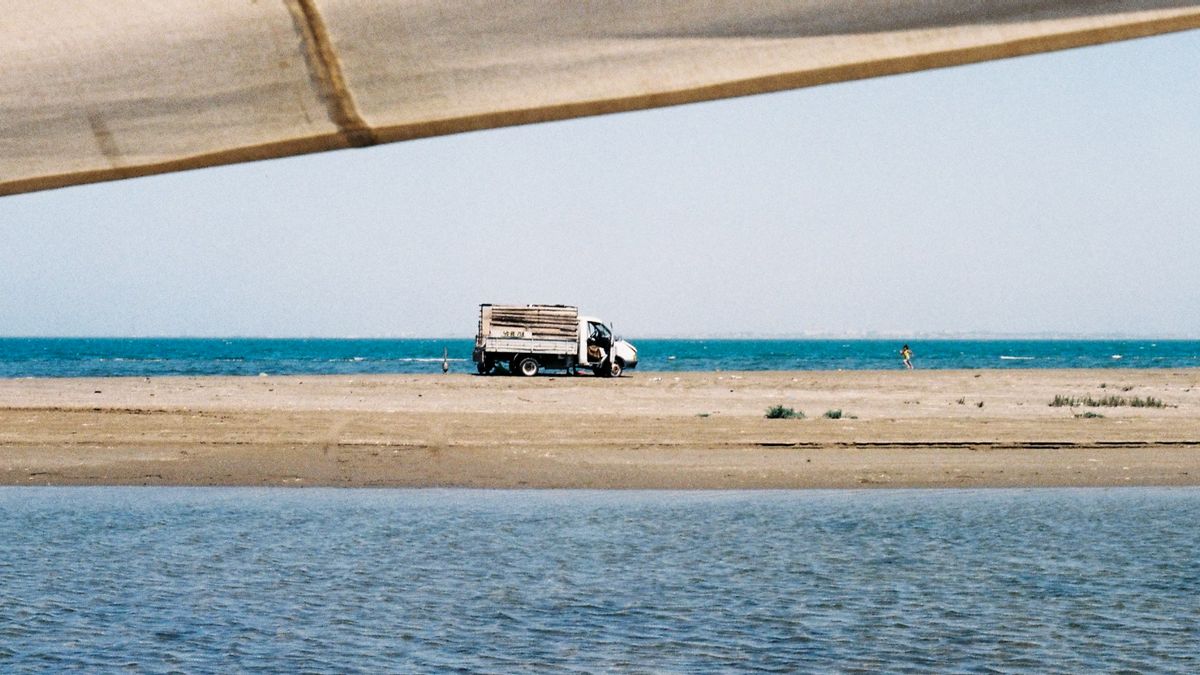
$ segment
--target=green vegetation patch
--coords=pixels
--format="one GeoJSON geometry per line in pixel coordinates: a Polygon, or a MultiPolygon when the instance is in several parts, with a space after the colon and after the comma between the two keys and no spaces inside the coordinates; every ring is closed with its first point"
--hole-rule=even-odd
{"type": "Polygon", "coordinates": [[[1098,398],[1094,398],[1090,395],[1080,397],[1056,395],[1049,405],[1053,407],[1113,407],[1162,408],[1166,407],[1162,400],[1151,396],[1144,397],[1128,397],[1113,395],[1108,395],[1098,398]]]}
{"type": "Polygon", "coordinates": [[[806,415],[801,411],[797,411],[792,408],[777,405],[767,409],[765,416],[768,419],[804,419],[806,415]]]}

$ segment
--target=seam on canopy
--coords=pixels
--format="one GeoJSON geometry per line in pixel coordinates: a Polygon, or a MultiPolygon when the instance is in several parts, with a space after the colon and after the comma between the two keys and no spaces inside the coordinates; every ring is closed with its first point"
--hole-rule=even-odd
{"type": "Polygon", "coordinates": [[[291,15],[296,29],[302,40],[304,54],[310,77],[318,94],[325,103],[329,117],[337,127],[349,146],[362,147],[379,143],[373,131],[361,116],[343,75],[340,60],[334,48],[324,21],[313,0],[283,0],[291,15]]]}

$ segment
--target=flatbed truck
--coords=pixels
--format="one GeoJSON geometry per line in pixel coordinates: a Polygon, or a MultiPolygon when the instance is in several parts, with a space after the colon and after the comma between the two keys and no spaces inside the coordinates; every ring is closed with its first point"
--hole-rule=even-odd
{"type": "Polygon", "coordinates": [[[531,377],[546,369],[564,370],[576,375],[582,367],[597,376],[617,377],[638,365],[637,349],[629,342],[615,336],[609,324],[598,318],[580,315],[577,307],[562,305],[516,305],[484,304],[480,307],[479,321],[473,357],[479,373],[485,375],[506,372],[510,374],[531,377]]]}

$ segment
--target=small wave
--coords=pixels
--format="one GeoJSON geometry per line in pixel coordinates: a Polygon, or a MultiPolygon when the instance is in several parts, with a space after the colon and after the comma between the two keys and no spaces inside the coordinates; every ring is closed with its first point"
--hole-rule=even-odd
{"type": "Polygon", "coordinates": [[[1002,360],[1033,360],[1037,357],[1027,356],[1019,356],[1005,355],[1001,355],[999,358],[1002,360]]]}
{"type": "MultiPolygon", "coordinates": [[[[442,363],[443,357],[414,357],[380,358],[352,357],[354,358],[333,358],[325,360],[328,363],[351,362],[356,363],[366,362],[377,363],[442,363]]],[[[446,359],[450,362],[464,362],[472,360],[465,358],[456,358],[453,357],[446,359]]]]}
{"type": "Polygon", "coordinates": [[[1110,357],[1115,360],[1123,359],[1123,355],[1119,354],[1114,354],[1110,357]]]}

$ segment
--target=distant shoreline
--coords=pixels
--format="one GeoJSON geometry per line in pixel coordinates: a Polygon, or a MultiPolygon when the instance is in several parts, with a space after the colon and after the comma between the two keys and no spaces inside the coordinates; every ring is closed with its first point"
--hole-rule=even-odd
{"type": "MultiPolygon", "coordinates": [[[[704,376],[727,377],[770,377],[807,375],[820,376],[846,374],[869,375],[873,374],[926,373],[943,375],[1002,374],[1026,374],[1031,375],[1076,373],[1081,374],[1113,375],[1105,379],[1114,379],[1125,373],[1157,373],[1200,374],[1200,366],[1145,367],[1041,368],[1018,364],[1008,366],[969,368],[916,368],[910,371],[900,365],[885,368],[827,369],[685,370],[645,370],[640,368],[628,371],[618,381],[634,381],[639,379],[684,376],[691,378],[704,376]]],[[[153,381],[183,380],[194,381],[210,380],[214,381],[252,381],[265,378],[281,381],[300,379],[316,381],[342,379],[383,379],[408,380],[412,378],[469,378],[483,381],[540,382],[552,380],[587,381],[602,379],[585,370],[571,376],[563,371],[546,370],[531,378],[512,376],[502,370],[486,376],[464,371],[461,364],[468,359],[449,359],[461,367],[458,371],[444,374],[433,372],[401,373],[265,373],[257,375],[218,375],[198,373],[173,373],[157,375],[47,376],[24,376],[0,377],[0,383],[43,382],[148,380],[153,381]]],[[[1024,361],[1027,357],[1001,357],[1001,360],[1024,361]]],[[[427,359],[431,362],[441,359],[427,359]]]]}
{"type": "Polygon", "coordinates": [[[340,376],[93,378],[0,380],[0,485],[157,485],[676,489],[1002,487],[1200,485],[1200,370],[1000,370],[948,371],[821,371],[640,373],[623,379],[557,376],[530,378],[453,375],[344,375],[340,376]],[[765,419],[767,409],[776,405],[804,413],[807,419],[765,419]]]}

